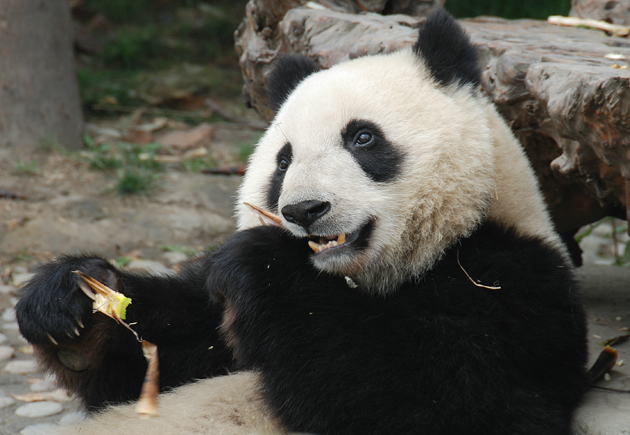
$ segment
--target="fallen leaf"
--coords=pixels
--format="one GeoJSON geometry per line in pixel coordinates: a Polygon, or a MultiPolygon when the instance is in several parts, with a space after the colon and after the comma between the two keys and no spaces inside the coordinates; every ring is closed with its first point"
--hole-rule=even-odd
{"type": "Polygon", "coordinates": [[[167,133],[160,137],[156,138],[156,141],[162,143],[163,146],[183,150],[185,150],[200,146],[209,145],[214,135],[214,128],[211,124],[203,123],[190,130],[184,131],[175,131],[167,133]]]}

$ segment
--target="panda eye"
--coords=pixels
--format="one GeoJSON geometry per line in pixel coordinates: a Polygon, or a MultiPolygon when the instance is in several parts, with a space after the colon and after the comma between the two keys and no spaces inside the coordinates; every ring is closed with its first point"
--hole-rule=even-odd
{"type": "Polygon", "coordinates": [[[278,168],[278,169],[282,171],[286,171],[288,168],[289,167],[289,163],[287,159],[283,158],[279,161],[278,168]]]}
{"type": "Polygon", "coordinates": [[[356,136],[355,135],[354,145],[358,147],[363,147],[368,145],[372,143],[374,138],[371,132],[363,130],[363,131],[358,132],[356,136]]]}

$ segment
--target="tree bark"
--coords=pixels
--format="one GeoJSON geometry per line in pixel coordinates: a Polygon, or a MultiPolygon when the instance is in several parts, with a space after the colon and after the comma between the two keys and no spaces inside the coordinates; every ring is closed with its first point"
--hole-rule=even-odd
{"type": "Polygon", "coordinates": [[[53,144],[57,143],[68,149],[79,149],[82,144],[82,130],[83,120],[78,85],[74,68],[73,49],[74,32],[67,0],[0,0],[0,147],[17,147],[31,149],[46,143],[53,144]]]}
{"type": "Polygon", "coordinates": [[[590,18],[609,22],[618,25],[630,25],[630,0],[571,0],[571,7],[570,16],[582,18],[590,18]]]}

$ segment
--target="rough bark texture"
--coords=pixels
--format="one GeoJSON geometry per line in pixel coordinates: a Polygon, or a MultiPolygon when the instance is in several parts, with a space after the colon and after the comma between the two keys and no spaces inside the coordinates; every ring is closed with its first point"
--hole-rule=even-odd
{"type": "Polygon", "coordinates": [[[44,141],[57,142],[67,148],[76,149],[81,146],[82,116],[78,86],[74,69],[73,50],[73,31],[67,0],[0,0],[0,147],[31,147],[41,145],[44,141]]]}
{"type": "MultiPolygon", "coordinates": [[[[598,31],[553,26],[541,21],[527,20],[510,21],[496,18],[479,18],[461,21],[478,48],[483,69],[483,87],[522,142],[538,174],[558,231],[572,233],[582,226],[608,215],[625,217],[626,181],[630,179],[630,69],[618,68],[628,62],[604,58],[609,53],[621,54],[630,60],[630,40],[610,37],[598,31]]],[[[297,2],[289,3],[269,21],[269,28],[255,28],[255,17],[271,17],[264,0],[252,0],[248,6],[248,15],[237,35],[241,64],[246,81],[244,91],[247,102],[268,120],[274,115],[267,105],[264,90],[265,75],[278,53],[296,52],[309,57],[325,68],[347,59],[369,54],[390,52],[412,44],[416,38],[416,29],[423,19],[402,15],[355,14],[297,6],[297,2]]]]}
{"type": "Polygon", "coordinates": [[[630,0],[571,0],[571,7],[570,16],[582,18],[591,18],[605,21],[619,25],[630,25],[630,0]]]}
{"type": "MultiPolygon", "coordinates": [[[[309,31],[298,21],[286,21],[281,29],[280,24],[286,13],[307,3],[302,0],[252,0],[247,4],[245,18],[236,32],[236,47],[244,80],[244,98],[247,105],[256,109],[268,121],[274,116],[267,104],[264,89],[264,81],[270,65],[278,55],[301,51],[300,47],[307,50],[310,41],[300,41],[308,35],[315,36],[321,25],[326,26],[328,21],[323,15],[324,22],[309,31]],[[287,39],[286,32],[290,32],[294,35],[287,39]]],[[[326,68],[341,60],[374,52],[378,52],[383,34],[375,34],[371,36],[366,32],[377,26],[380,31],[386,32],[392,19],[394,23],[402,22],[404,26],[418,25],[417,19],[402,15],[392,15],[384,19],[378,14],[353,15],[362,11],[400,14],[406,13],[425,17],[431,10],[444,5],[444,0],[320,0],[324,13],[338,13],[350,20],[341,24],[345,26],[341,33],[346,43],[343,47],[336,44],[345,42],[318,38],[319,42],[328,48],[328,52],[323,51],[318,59],[326,68]],[[342,51],[345,46],[350,46],[354,49],[351,55],[342,51]],[[367,24],[363,24],[366,19],[375,21],[367,24]]],[[[403,42],[398,40],[401,35],[400,29],[392,27],[388,38],[389,46],[380,48],[388,50],[400,48],[410,43],[412,39],[403,42]]],[[[341,23],[333,19],[330,23],[334,26],[341,23]]]]}

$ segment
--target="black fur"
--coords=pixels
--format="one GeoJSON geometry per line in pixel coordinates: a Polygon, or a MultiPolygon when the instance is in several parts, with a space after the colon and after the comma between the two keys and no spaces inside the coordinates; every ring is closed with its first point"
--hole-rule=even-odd
{"type": "Polygon", "coordinates": [[[420,28],[418,40],[414,46],[414,50],[424,61],[434,79],[442,86],[446,86],[452,83],[458,82],[463,85],[468,84],[479,85],[481,81],[481,73],[478,63],[476,51],[464,29],[460,26],[450,14],[441,8],[429,16],[420,28]]]}
{"type": "Polygon", "coordinates": [[[352,120],[346,126],[342,132],[342,139],[345,147],[352,155],[359,164],[364,172],[375,182],[386,182],[395,179],[400,173],[403,156],[400,150],[387,140],[381,129],[375,124],[369,121],[361,120],[352,120]],[[357,140],[360,135],[367,132],[372,136],[372,140],[368,143],[361,146],[357,146],[357,140]]]}
{"type": "MultiPolygon", "coordinates": [[[[95,326],[90,304],[76,287],[75,268],[106,281],[134,299],[127,317],[142,337],[159,345],[162,388],[168,388],[198,378],[224,373],[231,356],[217,336],[220,304],[229,307],[233,321],[226,328],[241,366],[262,372],[264,398],[273,411],[290,430],[323,434],[544,435],[570,435],[571,416],[585,389],[585,320],[572,272],[558,253],[537,240],[519,238],[488,223],[469,237],[448,250],[437,266],[418,282],[408,282],[387,298],[373,296],[347,286],[343,277],[320,273],[309,264],[310,251],[304,239],[298,240],[276,227],[258,227],[238,233],[215,252],[175,277],[143,277],[120,272],[99,258],[67,257],[45,266],[27,286],[16,310],[21,332],[41,353],[67,345],[83,351],[92,345],[64,337],[79,317],[84,320],[86,335],[95,326]],[[496,291],[473,285],[463,270],[482,284],[502,287],[496,291]],[[46,331],[59,339],[59,347],[47,340],[46,331]]],[[[109,319],[104,319],[111,328],[94,369],[71,373],[74,379],[69,385],[92,408],[137,397],[145,365],[131,333],[109,319]]],[[[59,374],[65,370],[53,364],[54,352],[48,354],[49,366],[59,374]]]]}
{"type": "Polygon", "coordinates": [[[286,143],[281,149],[276,156],[276,161],[277,165],[275,170],[271,177],[267,191],[267,209],[277,212],[278,210],[278,204],[282,189],[282,185],[288,168],[292,161],[292,148],[290,143],[286,143]]]}
{"type": "Polygon", "coordinates": [[[204,289],[203,261],[192,264],[176,277],[156,277],[136,275],[117,270],[102,258],[83,256],[67,256],[41,267],[34,279],[25,286],[16,308],[21,334],[37,348],[42,361],[49,370],[56,372],[64,385],[78,395],[90,411],[98,410],[108,403],[118,403],[138,398],[146,367],[140,345],[132,333],[101,314],[92,314],[92,302],[78,287],[79,277],[71,271],[80,270],[133,299],[127,310],[127,320],[142,338],[158,345],[160,362],[160,382],[162,391],[201,378],[226,374],[233,366],[232,354],[219,337],[218,329],[222,316],[222,308],[211,304],[204,289]],[[75,372],[60,364],[57,357],[59,349],[76,350],[91,361],[91,366],[85,371],[75,372]],[[60,345],[53,345],[47,334],[52,336],[60,345]],[[78,338],[74,332],[75,328],[82,334],[78,338]]]}
{"type": "Polygon", "coordinates": [[[266,91],[268,104],[276,114],[286,99],[303,79],[311,74],[320,70],[319,66],[307,57],[295,54],[280,56],[276,61],[276,63],[273,68],[266,78],[266,91]]]}
{"type": "Polygon", "coordinates": [[[515,434],[570,435],[571,417],[585,389],[585,321],[573,275],[560,255],[536,239],[522,240],[491,225],[486,225],[469,238],[449,250],[442,261],[418,283],[405,283],[395,294],[385,298],[368,296],[359,289],[348,288],[343,277],[324,274],[309,265],[310,252],[304,240],[295,240],[277,228],[261,227],[239,233],[224,245],[209,259],[208,289],[230,304],[234,321],[228,331],[237,346],[235,350],[242,365],[262,372],[264,397],[274,412],[291,431],[325,434],[357,434],[510,435],[515,434]],[[483,284],[502,287],[498,290],[476,287],[462,270],[483,284]]]}

